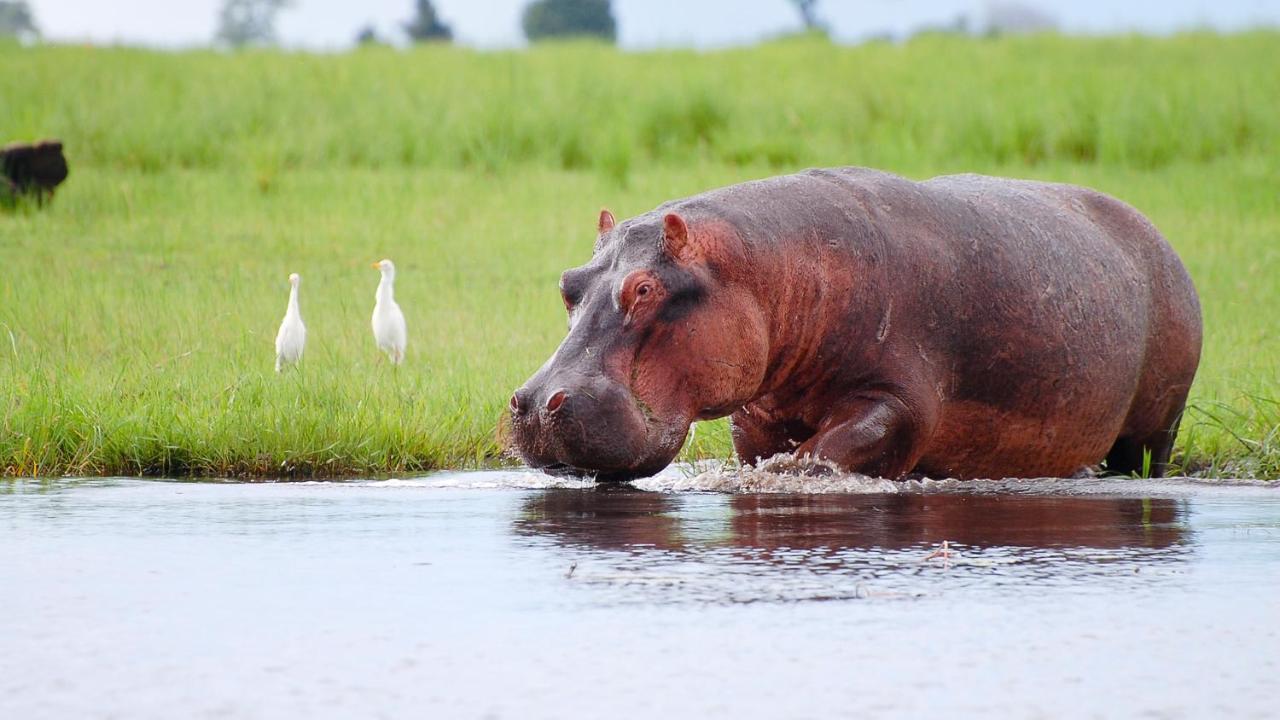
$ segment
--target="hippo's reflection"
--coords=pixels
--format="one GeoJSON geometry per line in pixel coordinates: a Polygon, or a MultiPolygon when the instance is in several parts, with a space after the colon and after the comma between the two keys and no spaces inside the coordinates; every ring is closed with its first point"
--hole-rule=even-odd
{"type": "Polygon", "coordinates": [[[516,531],[527,534],[548,536],[569,544],[577,544],[604,549],[621,549],[640,546],[676,549],[685,545],[685,531],[676,500],[663,494],[624,490],[603,489],[586,491],[553,490],[534,496],[527,500],[516,522],[516,531]]]}
{"type": "Polygon", "coordinates": [[[1086,496],[964,495],[957,494],[851,495],[666,495],[632,491],[580,491],[562,490],[536,495],[527,500],[516,523],[517,533],[555,538],[558,542],[588,549],[616,550],[643,547],[677,550],[722,547],[770,551],[781,549],[902,549],[948,542],[971,547],[1064,548],[1167,548],[1183,542],[1186,508],[1184,501],[1086,496]]]}

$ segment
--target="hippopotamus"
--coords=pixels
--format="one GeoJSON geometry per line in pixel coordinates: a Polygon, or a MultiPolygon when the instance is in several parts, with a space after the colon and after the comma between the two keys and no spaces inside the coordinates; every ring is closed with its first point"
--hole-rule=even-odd
{"type": "Polygon", "coordinates": [[[839,470],[895,479],[906,476],[997,478],[1068,476],[1094,466],[1112,474],[1164,474],[1201,351],[1201,312],[1192,280],[1170,245],[1141,213],[1117,199],[1084,187],[965,174],[917,182],[868,168],[817,169],[726,187],[672,202],[621,223],[604,209],[590,262],[564,272],[559,282],[570,329],[552,356],[510,399],[512,445],[535,468],[622,480],[656,473],[676,458],[692,423],[730,415],[735,452],[748,465],[784,452],[839,470]]]}

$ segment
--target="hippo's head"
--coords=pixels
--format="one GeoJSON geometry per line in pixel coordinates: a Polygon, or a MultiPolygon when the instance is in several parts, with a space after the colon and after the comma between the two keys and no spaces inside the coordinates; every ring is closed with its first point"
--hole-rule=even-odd
{"type": "Polygon", "coordinates": [[[742,246],[728,224],[711,219],[690,224],[680,214],[655,212],[616,225],[609,211],[601,211],[595,252],[589,264],[564,272],[559,285],[568,313],[569,333],[552,356],[510,399],[514,448],[532,467],[622,480],[656,473],[675,458],[693,421],[725,416],[754,397],[765,373],[767,342],[763,313],[737,272],[742,246]]]}

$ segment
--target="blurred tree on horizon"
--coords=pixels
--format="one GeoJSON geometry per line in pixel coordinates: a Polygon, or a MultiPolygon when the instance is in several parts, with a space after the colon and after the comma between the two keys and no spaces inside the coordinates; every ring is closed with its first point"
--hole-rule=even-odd
{"type": "Polygon", "coordinates": [[[378,34],[374,24],[367,24],[357,31],[355,39],[355,44],[360,47],[369,46],[385,45],[386,44],[378,34]]]}
{"type": "Polygon", "coordinates": [[[1004,1],[1000,2],[989,2],[986,9],[986,20],[984,35],[995,36],[1009,34],[1027,34],[1043,32],[1052,32],[1058,30],[1058,22],[1053,15],[1033,5],[1016,1],[1004,1]]]}
{"type": "Polygon", "coordinates": [[[531,42],[547,39],[560,39],[592,37],[602,39],[611,43],[616,42],[617,28],[609,0],[536,0],[525,7],[522,19],[522,28],[527,39],[531,42]]]}
{"type": "Polygon", "coordinates": [[[440,20],[431,0],[415,0],[415,16],[409,21],[403,24],[404,30],[413,43],[427,42],[451,42],[453,38],[452,28],[440,20]]]}
{"type": "Polygon", "coordinates": [[[273,45],[277,41],[275,24],[278,12],[292,5],[292,0],[224,0],[218,15],[218,27],[215,37],[216,42],[235,48],[250,46],[262,46],[273,45]]]}
{"type": "Polygon", "coordinates": [[[34,17],[26,0],[0,0],[0,38],[10,38],[25,39],[39,37],[40,33],[34,17]]]}
{"type": "Polygon", "coordinates": [[[826,31],[825,23],[820,20],[817,14],[816,8],[818,0],[791,0],[792,4],[796,7],[799,12],[806,31],[826,31]]]}

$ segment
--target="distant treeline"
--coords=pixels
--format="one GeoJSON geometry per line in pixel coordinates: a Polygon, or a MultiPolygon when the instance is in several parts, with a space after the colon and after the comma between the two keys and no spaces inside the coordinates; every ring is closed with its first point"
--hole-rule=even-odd
{"type": "Polygon", "coordinates": [[[861,164],[892,167],[903,162],[1074,162],[1150,167],[1280,151],[1280,32],[1255,32],[1236,35],[1193,34],[1166,38],[1132,36],[1081,38],[1047,35],[984,40],[941,36],[920,38],[903,45],[880,43],[844,48],[812,36],[722,52],[673,51],[630,53],[591,43],[539,46],[526,51],[482,52],[447,46],[368,50],[344,54],[165,52],[71,47],[0,47],[0,125],[12,139],[58,136],[79,164],[134,169],[247,166],[252,168],[430,166],[499,171],[516,163],[599,170],[623,180],[636,164],[718,162],[744,165],[861,164]]]}

